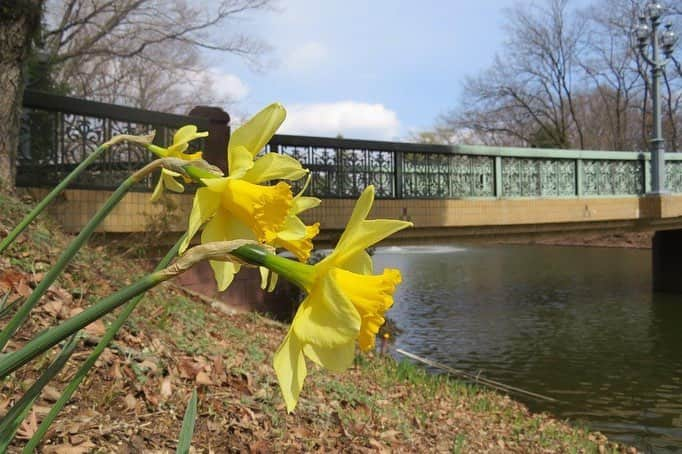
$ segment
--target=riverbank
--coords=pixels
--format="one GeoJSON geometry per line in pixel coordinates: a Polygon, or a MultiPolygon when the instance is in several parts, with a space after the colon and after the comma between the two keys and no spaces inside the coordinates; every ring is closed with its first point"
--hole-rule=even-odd
{"type": "MultiPolygon", "coordinates": [[[[199,415],[192,446],[199,452],[299,452],[322,451],[377,452],[575,452],[634,451],[608,442],[605,437],[528,410],[507,396],[442,376],[428,375],[423,369],[376,354],[358,356],[356,367],[344,373],[333,374],[312,366],[295,414],[286,413],[271,364],[272,355],[286,333],[287,326],[255,314],[232,314],[169,283],[152,290],[98,362],[98,366],[75,395],[49,433],[40,452],[171,452],[175,447],[185,407],[193,388],[199,388],[199,415]]],[[[9,348],[16,349],[37,331],[74,314],[145,272],[144,261],[120,259],[104,246],[83,249],[32,314],[31,320],[17,335],[9,348]]],[[[69,240],[50,219],[44,218],[26,232],[0,260],[0,293],[11,292],[11,298],[28,295],[69,240]]],[[[28,438],[106,326],[100,321],[87,328],[88,337],[61,374],[41,395],[20,435],[28,438]]],[[[14,374],[0,386],[0,413],[4,413],[34,379],[51,354],[14,374]]],[[[0,194],[0,237],[4,237],[28,209],[24,204],[0,194]]],[[[25,441],[19,440],[12,448],[17,452],[25,441]]]]}
{"type": "Polygon", "coordinates": [[[572,232],[559,235],[518,240],[514,239],[505,239],[498,242],[501,244],[537,244],[559,246],[600,247],[650,249],[653,232],[629,232],[607,233],[579,233],[572,232]]]}

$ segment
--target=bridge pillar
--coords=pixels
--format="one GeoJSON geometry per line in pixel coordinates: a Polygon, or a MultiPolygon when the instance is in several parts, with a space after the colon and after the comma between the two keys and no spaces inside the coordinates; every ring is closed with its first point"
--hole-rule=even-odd
{"type": "Polygon", "coordinates": [[[674,230],[656,231],[652,240],[652,272],[653,290],[658,292],[677,293],[682,293],[682,230],[674,230]]]}
{"type": "Polygon", "coordinates": [[[230,132],[230,116],[222,109],[217,107],[197,106],[192,109],[188,114],[191,116],[207,118],[210,121],[208,130],[209,135],[206,139],[206,147],[203,151],[203,156],[206,161],[220,168],[227,175],[227,148],[230,132]]]}

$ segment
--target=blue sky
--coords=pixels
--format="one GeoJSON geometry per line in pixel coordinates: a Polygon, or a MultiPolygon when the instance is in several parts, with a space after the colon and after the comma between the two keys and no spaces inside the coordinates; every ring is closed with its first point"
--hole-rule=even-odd
{"type": "Polygon", "coordinates": [[[262,59],[262,68],[258,72],[237,57],[212,58],[212,68],[223,82],[222,90],[231,93],[236,102],[230,109],[235,113],[254,113],[274,100],[283,103],[290,113],[280,132],[332,136],[340,133],[345,137],[389,140],[406,138],[410,131],[430,128],[437,116],[456,106],[464,78],[490,65],[504,38],[504,8],[513,5],[514,0],[425,0],[418,2],[379,0],[281,0],[274,11],[259,12],[240,19],[234,26],[266,42],[272,49],[262,59]]]}

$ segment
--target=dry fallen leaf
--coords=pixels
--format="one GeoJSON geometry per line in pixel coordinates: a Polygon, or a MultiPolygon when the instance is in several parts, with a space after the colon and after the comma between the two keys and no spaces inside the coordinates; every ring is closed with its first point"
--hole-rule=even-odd
{"type": "Polygon", "coordinates": [[[160,392],[161,396],[165,398],[169,398],[172,394],[172,389],[171,378],[170,376],[166,376],[161,382],[160,392]]]}
{"type": "Polygon", "coordinates": [[[37,431],[38,425],[37,419],[35,411],[31,411],[29,417],[24,420],[21,425],[17,431],[16,436],[19,439],[23,439],[27,440],[31,438],[35,433],[37,431]]]}
{"type": "Polygon", "coordinates": [[[213,383],[210,378],[208,374],[202,371],[201,371],[199,372],[198,372],[195,378],[195,380],[197,384],[206,385],[213,385],[213,383]]]}
{"type": "Polygon", "coordinates": [[[133,410],[136,408],[137,404],[137,400],[131,393],[127,394],[124,400],[126,406],[129,410],[133,410]]]}

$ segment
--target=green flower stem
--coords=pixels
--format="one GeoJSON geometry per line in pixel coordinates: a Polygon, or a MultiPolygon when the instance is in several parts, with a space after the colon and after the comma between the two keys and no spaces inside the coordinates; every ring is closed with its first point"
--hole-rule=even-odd
{"type": "Polygon", "coordinates": [[[184,168],[185,172],[198,184],[201,186],[206,186],[201,180],[203,178],[211,179],[212,178],[219,178],[220,176],[210,172],[204,169],[191,165],[186,165],[184,168]]]}
{"type": "Polygon", "coordinates": [[[66,363],[70,357],[78,343],[79,337],[74,335],[67,341],[62,350],[56,358],[47,368],[43,373],[5,415],[0,422],[0,452],[5,452],[21,423],[26,417],[33,403],[47,383],[55,377],[66,363]]]}
{"type": "Polygon", "coordinates": [[[34,208],[30,213],[26,215],[19,225],[16,226],[0,243],[0,253],[4,252],[16,238],[64,189],[84,170],[102,154],[107,149],[109,145],[105,144],[100,146],[84,160],[67,176],[39,203],[34,208]]]}
{"type": "Polygon", "coordinates": [[[51,267],[42,280],[0,333],[0,352],[4,348],[11,337],[28,316],[33,308],[77,252],[83,246],[100,223],[126,194],[134,184],[161,165],[158,161],[153,161],[127,178],[116,190],[64,251],[55,264],[51,267]]]}
{"type": "MultiPolygon", "coordinates": [[[[110,324],[97,345],[86,360],[81,366],[70,383],[66,386],[61,395],[41,422],[38,428],[32,437],[23,449],[22,453],[31,454],[36,450],[38,445],[61,410],[70,399],[80,384],[94,365],[101,354],[112,340],[118,331],[123,325],[144,295],[138,295],[131,300],[123,309],[114,322],[110,324]]],[[[159,271],[166,267],[177,254],[181,243],[184,238],[184,234],[161,260],[154,271],[159,271]]]]}
{"type": "Polygon", "coordinates": [[[279,256],[269,252],[260,246],[252,244],[247,244],[232,251],[233,255],[254,265],[263,266],[284,277],[295,284],[304,289],[309,289],[312,282],[314,270],[313,266],[279,256]]]}
{"type": "Polygon", "coordinates": [[[127,302],[127,301],[157,285],[187,270],[199,262],[206,259],[219,260],[233,260],[234,256],[230,254],[234,249],[252,242],[244,240],[237,240],[204,244],[188,250],[170,266],[145,276],[134,283],[101,300],[68,320],[39,334],[20,349],[0,357],[0,379],[4,379],[8,375],[64,339],[127,302]]]}

